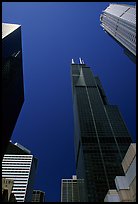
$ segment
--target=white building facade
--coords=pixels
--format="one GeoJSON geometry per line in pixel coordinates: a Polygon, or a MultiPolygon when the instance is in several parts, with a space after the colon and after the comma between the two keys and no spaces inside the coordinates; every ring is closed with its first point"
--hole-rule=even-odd
{"type": "Polygon", "coordinates": [[[136,54],[136,6],[134,6],[123,4],[110,4],[103,12],[100,16],[101,25],[105,31],[109,34],[120,44],[124,47],[125,54],[127,54],[130,58],[131,53],[135,58],[136,54]]]}
{"type": "Polygon", "coordinates": [[[2,178],[10,179],[14,181],[13,182],[12,194],[13,192],[17,202],[31,202],[33,190],[33,186],[35,173],[36,171],[37,161],[32,154],[5,154],[2,163],[2,178]]]}

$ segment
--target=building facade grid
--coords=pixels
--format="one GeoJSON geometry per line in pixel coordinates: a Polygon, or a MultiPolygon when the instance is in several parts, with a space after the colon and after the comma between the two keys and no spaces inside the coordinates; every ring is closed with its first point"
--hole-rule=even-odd
{"type": "Polygon", "coordinates": [[[73,98],[74,122],[74,132],[75,152],[76,168],[76,172],[78,179],[84,179],[84,182],[87,198],[86,202],[100,202],[104,200],[105,195],[110,187],[111,190],[115,185],[114,181],[117,171],[119,175],[123,175],[123,170],[121,164],[122,159],[128,148],[132,140],[129,133],[127,128],[117,107],[109,104],[104,91],[100,82],[99,78],[95,77],[94,76],[90,68],[85,64],[81,64],[73,63],[71,66],[72,88],[73,98]]]}
{"type": "Polygon", "coordinates": [[[4,178],[13,179],[14,183],[13,184],[12,194],[13,192],[18,203],[19,202],[23,202],[25,201],[25,197],[27,189],[28,182],[31,169],[32,163],[33,155],[11,155],[5,154],[2,163],[2,177],[4,178]]]}

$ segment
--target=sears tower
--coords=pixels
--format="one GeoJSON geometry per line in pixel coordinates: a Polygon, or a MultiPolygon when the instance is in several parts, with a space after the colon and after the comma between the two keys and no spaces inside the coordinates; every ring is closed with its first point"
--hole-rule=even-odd
{"type": "Polygon", "coordinates": [[[74,119],[74,128],[75,150],[76,174],[79,179],[84,179],[85,183],[86,197],[86,202],[103,202],[108,189],[114,189],[115,187],[114,178],[118,175],[124,175],[123,170],[121,164],[123,158],[129,146],[132,141],[126,126],[116,105],[110,105],[100,82],[99,78],[94,76],[90,68],[86,65],[81,58],[79,63],[75,63],[73,59],[72,60],[71,68],[72,86],[73,99],[74,119]]]}

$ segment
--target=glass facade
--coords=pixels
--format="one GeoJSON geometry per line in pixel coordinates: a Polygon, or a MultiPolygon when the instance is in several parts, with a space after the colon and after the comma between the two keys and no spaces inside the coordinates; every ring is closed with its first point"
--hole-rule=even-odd
{"type": "Polygon", "coordinates": [[[8,24],[3,24],[2,27],[3,32],[2,45],[2,154],[3,156],[6,151],[6,149],[16,123],[18,117],[22,106],[24,101],[24,96],[23,79],[22,58],[21,34],[21,26],[17,26],[16,24],[16,29],[12,30],[11,30],[12,25],[14,27],[14,25],[8,24]]]}
{"type": "Polygon", "coordinates": [[[86,202],[103,202],[105,196],[108,190],[115,187],[114,179],[116,175],[124,175],[123,170],[121,164],[121,162],[131,142],[131,138],[129,134],[126,126],[117,107],[117,106],[109,104],[104,91],[102,87],[101,83],[98,77],[94,77],[92,72],[90,68],[84,64],[72,64],[71,67],[72,87],[73,97],[74,121],[74,131],[76,166],[76,174],[79,179],[84,179],[87,198],[86,202]]]}

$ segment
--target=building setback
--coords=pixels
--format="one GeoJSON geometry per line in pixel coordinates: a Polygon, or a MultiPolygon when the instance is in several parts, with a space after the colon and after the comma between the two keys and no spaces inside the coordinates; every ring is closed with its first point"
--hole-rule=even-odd
{"type": "Polygon", "coordinates": [[[76,63],[72,59],[71,69],[72,87],[73,99],[74,121],[74,134],[75,150],[76,172],[78,179],[84,179],[85,187],[87,198],[86,202],[103,202],[106,194],[109,189],[114,189],[115,187],[114,179],[116,175],[124,175],[123,169],[121,165],[122,160],[129,146],[132,141],[130,135],[119,111],[117,106],[109,104],[99,78],[94,76],[90,68],[80,59],[80,63],[76,63]]]}
{"type": "Polygon", "coordinates": [[[11,24],[3,23],[2,26],[2,132],[1,137],[2,135],[1,141],[2,139],[1,156],[2,154],[1,161],[4,155],[13,131],[20,112],[24,101],[24,97],[23,78],[22,58],[22,54],[21,33],[21,26],[16,24],[11,24]]]}
{"type": "Polygon", "coordinates": [[[136,143],[132,143],[129,147],[127,152],[122,162],[122,166],[125,174],[125,176],[116,176],[115,179],[116,189],[109,190],[104,200],[104,202],[136,202],[136,143]]]}
{"type": "Polygon", "coordinates": [[[134,62],[136,62],[136,6],[134,6],[123,4],[110,4],[103,12],[100,17],[101,25],[105,31],[119,43],[124,49],[124,53],[134,62]]]}
{"type": "Polygon", "coordinates": [[[45,192],[38,190],[33,190],[32,201],[33,202],[45,202],[45,192]]]}
{"type": "Polygon", "coordinates": [[[85,202],[85,196],[84,181],[83,179],[77,179],[77,177],[78,176],[74,175],[73,174],[72,179],[62,179],[61,186],[61,202],[85,202]]]}
{"type": "Polygon", "coordinates": [[[31,202],[32,200],[33,187],[34,181],[37,165],[37,160],[31,153],[30,155],[31,152],[21,145],[17,143],[13,144],[10,142],[8,146],[7,151],[3,158],[2,165],[2,178],[9,179],[13,180],[13,185],[12,192],[14,195],[17,202],[31,202]]]}

